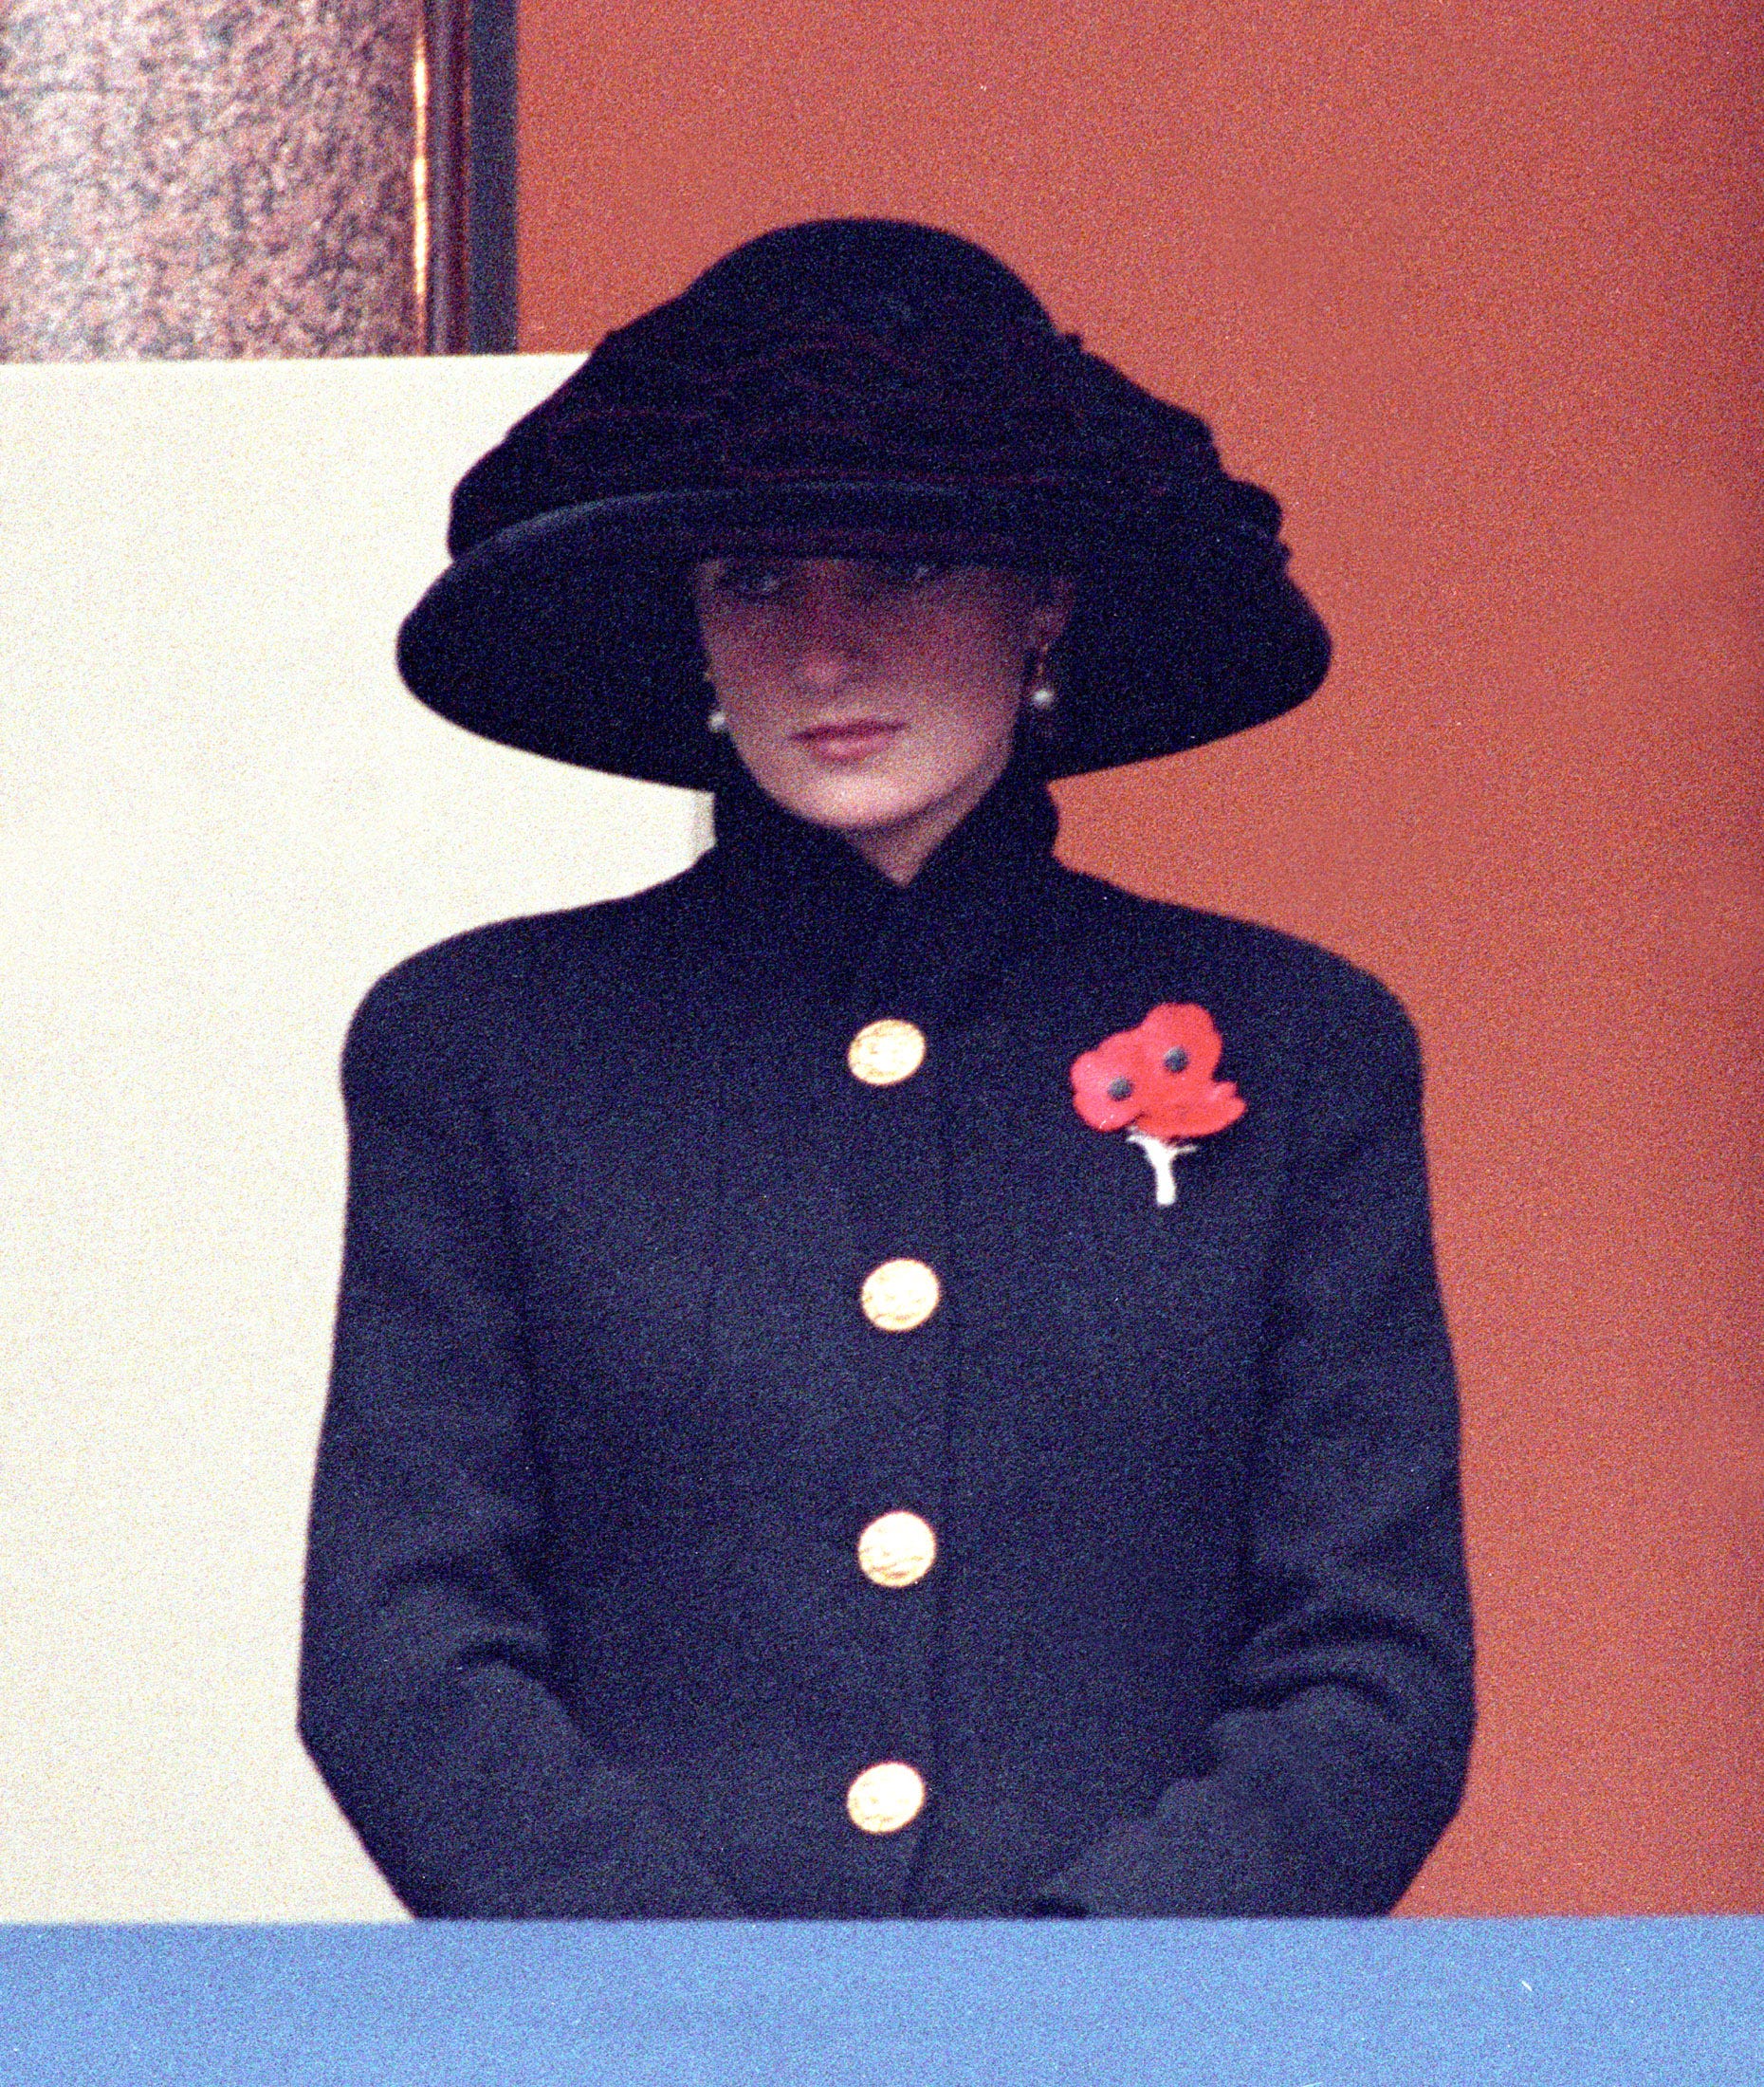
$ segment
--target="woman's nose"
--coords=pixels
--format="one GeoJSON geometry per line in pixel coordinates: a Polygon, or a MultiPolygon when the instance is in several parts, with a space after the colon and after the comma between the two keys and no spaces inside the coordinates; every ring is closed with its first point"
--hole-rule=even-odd
{"type": "Polygon", "coordinates": [[[838,686],[869,662],[873,643],[874,608],[855,587],[842,578],[818,576],[799,589],[790,622],[790,640],[795,670],[801,680],[815,687],[838,686]]]}

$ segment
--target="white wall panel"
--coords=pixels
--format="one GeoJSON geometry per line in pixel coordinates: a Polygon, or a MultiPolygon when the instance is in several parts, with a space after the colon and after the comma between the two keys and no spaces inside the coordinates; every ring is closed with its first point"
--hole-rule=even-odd
{"type": "Polygon", "coordinates": [[[465,466],[572,366],[568,358],[43,365],[0,368],[0,1117],[4,1160],[0,1598],[0,1919],[372,1919],[396,1911],[305,1762],[294,1732],[294,1678],[305,1502],[327,1358],[345,1155],[335,1062],[348,1013],[373,978],[408,951],[473,922],[634,890],[686,866],[704,839],[703,800],[590,775],[487,745],[432,717],[401,690],[391,658],[395,623],[442,563],[447,491],[465,466]]]}

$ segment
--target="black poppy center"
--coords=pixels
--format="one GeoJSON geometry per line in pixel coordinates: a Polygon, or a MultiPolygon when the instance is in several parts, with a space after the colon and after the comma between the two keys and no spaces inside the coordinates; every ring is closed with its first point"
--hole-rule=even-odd
{"type": "Polygon", "coordinates": [[[1165,1067],[1172,1073],[1180,1073],[1185,1069],[1189,1062],[1189,1054],[1182,1046],[1174,1046],[1165,1054],[1162,1062],[1165,1067]]]}
{"type": "Polygon", "coordinates": [[[1120,1100],[1128,1098],[1133,1093],[1133,1082],[1125,1076],[1117,1076],[1109,1082],[1106,1092],[1111,1099],[1120,1100]]]}

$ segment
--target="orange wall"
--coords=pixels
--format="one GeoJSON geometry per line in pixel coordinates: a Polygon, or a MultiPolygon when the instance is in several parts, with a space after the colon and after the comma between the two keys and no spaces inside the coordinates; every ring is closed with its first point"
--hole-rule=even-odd
{"type": "Polygon", "coordinates": [[[746,235],[793,218],[846,212],[920,216],[994,246],[1093,346],[1212,420],[1229,467],[1279,491],[1300,576],[1336,633],[1339,661],[1322,696],[1293,718],[1215,749],[1061,787],[1066,859],[1147,892],[1263,918],[1336,947],[1386,976],[1415,1012],[1426,1046],[1440,1249],[1464,1382],[1470,1538],[1481,1624],[1484,1719],[1466,1808],[1406,1904],[1426,1913],[1764,1910],[1763,1406],[1760,1395],[1757,714],[1760,659],[1751,203],[1758,101],[1740,9],[1644,0],[1534,0],[1529,7],[1020,0],[1012,7],[732,0],[521,0],[521,294],[525,348],[581,349],[746,235]]]}

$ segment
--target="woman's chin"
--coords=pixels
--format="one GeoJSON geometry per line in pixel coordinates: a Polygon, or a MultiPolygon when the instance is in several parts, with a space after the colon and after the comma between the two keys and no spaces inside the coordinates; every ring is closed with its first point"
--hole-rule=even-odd
{"type": "Polygon", "coordinates": [[[884,831],[920,817],[950,793],[941,789],[912,786],[896,777],[851,769],[840,772],[822,770],[805,775],[797,772],[756,776],[763,789],[786,810],[809,823],[853,836],[884,831]]]}
{"type": "Polygon", "coordinates": [[[901,758],[908,749],[895,747],[866,760],[837,764],[810,756],[776,761],[747,761],[749,771],[770,798],[806,822],[838,831],[855,841],[936,818],[947,806],[958,820],[980,798],[1003,768],[1009,746],[980,748],[978,758],[911,762],[901,758]]]}

